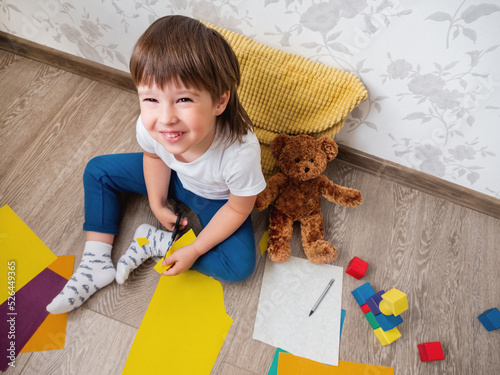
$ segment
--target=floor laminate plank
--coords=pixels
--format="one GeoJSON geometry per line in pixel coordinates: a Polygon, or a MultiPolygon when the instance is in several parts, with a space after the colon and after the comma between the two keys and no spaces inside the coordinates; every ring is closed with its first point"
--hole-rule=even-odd
{"type": "Polygon", "coordinates": [[[26,69],[31,63],[31,67],[35,66],[31,60],[7,52],[3,50],[0,50],[0,82],[4,82],[7,80],[15,78],[16,83],[9,85],[9,90],[0,90],[0,111],[5,108],[11,105],[14,101],[18,100],[18,97],[26,88],[27,83],[32,80],[34,74],[36,74],[36,70],[32,69],[26,69]]]}
{"type": "MultiPolygon", "coordinates": [[[[0,172],[3,179],[7,170],[14,168],[19,157],[23,155],[37,143],[41,141],[40,136],[46,129],[45,123],[50,121],[55,112],[72,94],[71,88],[81,83],[81,78],[74,76],[64,82],[59,81],[64,74],[59,70],[46,66],[38,66],[31,69],[35,74],[27,75],[31,80],[21,79],[21,83],[26,83],[14,99],[9,101],[3,100],[0,109],[0,130],[2,134],[1,143],[3,156],[0,162],[0,172]]],[[[16,73],[10,78],[17,87],[16,73]]],[[[6,85],[7,81],[2,82],[6,85]]]]}
{"type": "Polygon", "coordinates": [[[31,375],[67,374],[78,375],[99,374],[120,375],[125,365],[127,355],[132,345],[137,329],[118,322],[112,319],[93,312],[85,308],[80,308],[68,316],[68,323],[65,346],[63,350],[50,351],[33,353],[22,374],[31,375]]]}
{"type": "Polygon", "coordinates": [[[221,372],[217,373],[220,375],[253,375],[257,374],[241,368],[239,368],[230,364],[226,363],[225,362],[222,366],[221,372]]]}

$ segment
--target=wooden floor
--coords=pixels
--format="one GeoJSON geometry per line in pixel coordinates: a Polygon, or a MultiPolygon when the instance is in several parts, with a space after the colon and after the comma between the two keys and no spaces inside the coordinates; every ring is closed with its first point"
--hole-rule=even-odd
{"type": "MultiPolygon", "coordinates": [[[[340,360],[395,367],[395,374],[498,374],[500,370],[500,331],[487,332],[476,317],[485,310],[500,305],[500,220],[348,167],[336,160],[329,164],[326,174],[334,182],[362,190],[364,201],[359,208],[344,208],[324,201],[323,208],[327,239],[336,245],[341,255],[333,264],[344,267],[354,255],[371,263],[367,275],[360,281],[344,275],[342,307],[346,313],[340,348],[340,360]],[[404,322],[400,327],[402,337],[391,345],[383,347],[376,339],[350,292],[368,280],[376,290],[397,288],[407,293],[410,309],[403,314],[404,322]],[[446,360],[432,363],[420,363],[416,344],[431,341],[442,341],[446,360]]],[[[82,174],[87,161],[94,156],[106,153],[140,151],[135,139],[135,120],[139,112],[136,95],[0,50],[0,150],[0,206],[8,204],[56,255],[76,254],[76,265],[82,256],[84,237],[81,227],[84,217],[82,174]]],[[[17,368],[8,370],[7,374],[120,374],[125,364],[128,353],[159,278],[149,262],[135,271],[124,285],[114,283],[95,294],[84,306],[69,314],[65,350],[18,355],[17,368]]],[[[258,260],[257,270],[248,281],[237,284],[223,283],[226,309],[233,323],[212,372],[218,375],[235,375],[266,374],[276,348],[251,339],[265,261],[265,256],[258,260]]],[[[157,224],[144,197],[130,196],[125,198],[121,232],[115,243],[113,258],[115,263],[128,246],[135,228],[143,222],[157,224]]],[[[257,243],[266,229],[268,212],[252,214],[257,243]]],[[[293,238],[293,255],[304,258],[297,226],[293,238]]]]}

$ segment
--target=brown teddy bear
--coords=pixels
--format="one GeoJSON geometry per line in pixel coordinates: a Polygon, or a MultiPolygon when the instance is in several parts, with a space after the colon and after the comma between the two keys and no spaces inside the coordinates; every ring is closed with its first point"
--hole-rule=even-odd
{"type": "Polygon", "coordinates": [[[324,240],[324,233],[323,216],[321,210],[321,196],[337,204],[348,207],[354,207],[361,204],[362,198],[360,191],[350,188],[339,186],[332,182],[323,174],[328,162],[337,156],[338,148],[334,140],[327,137],[316,139],[307,135],[288,136],[279,134],[272,142],[271,151],[281,171],[269,179],[266,189],[258,195],[255,204],[256,210],[263,210],[271,204],[274,206],[270,218],[268,254],[272,261],[281,263],[287,261],[291,253],[290,241],[294,222],[299,221],[301,225],[302,243],[305,254],[310,261],[317,264],[327,263],[337,259],[337,250],[332,244],[324,240]]]}

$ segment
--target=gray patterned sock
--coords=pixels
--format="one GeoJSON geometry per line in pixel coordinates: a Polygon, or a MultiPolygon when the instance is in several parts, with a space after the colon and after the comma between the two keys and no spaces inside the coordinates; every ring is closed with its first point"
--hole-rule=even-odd
{"type": "Polygon", "coordinates": [[[129,274],[141,264],[148,259],[155,256],[162,257],[165,255],[172,233],[167,231],[160,230],[148,224],[142,224],[137,229],[134,234],[133,240],[129,248],[122,256],[119,260],[117,266],[116,279],[117,283],[122,284],[128,279],[129,274]],[[148,242],[141,247],[137,241],[138,238],[145,238],[148,242]]]}
{"type": "Polygon", "coordinates": [[[51,314],[59,314],[71,311],[82,305],[90,296],[103,287],[111,283],[115,277],[116,271],[111,259],[111,254],[112,246],[108,244],[96,241],[87,241],[85,244],[84,253],[80,265],[64,287],[60,294],[56,296],[53,300],[46,308],[51,314]]]}

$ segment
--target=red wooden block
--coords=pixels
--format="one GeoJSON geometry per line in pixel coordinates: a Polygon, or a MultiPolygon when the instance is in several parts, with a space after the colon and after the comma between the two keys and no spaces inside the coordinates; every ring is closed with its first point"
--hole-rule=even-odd
{"type": "Polygon", "coordinates": [[[346,273],[352,276],[357,279],[361,279],[365,274],[369,264],[363,260],[357,257],[354,257],[349,263],[347,269],[346,268],[346,273]]]}
{"type": "Polygon", "coordinates": [[[369,311],[370,313],[370,309],[367,304],[365,304],[361,306],[361,308],[364,314],[368,313],[369,311]]]}
{"type": "Polygon", "coordinates": [[[430,361],[443,360],[445,359],[441,344],[440,342],[431,342],[429,343],[423,343],[417,345],[419,352],[421,361],[425,362],[430,361]]]}

